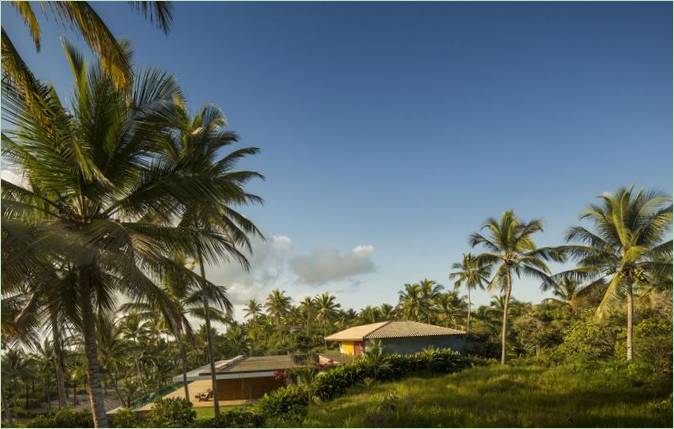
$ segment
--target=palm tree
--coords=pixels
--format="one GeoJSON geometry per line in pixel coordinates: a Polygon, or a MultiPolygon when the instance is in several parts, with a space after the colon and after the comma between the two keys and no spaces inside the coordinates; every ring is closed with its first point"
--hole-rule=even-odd
{"type": "Polygon", "coordinates": [[[278,289],[274,289],[267,298],[265,304],[265,308],[267,313],[274,321],[277,329],[281,329],[283,319],[289,314],[290,310],[291,298],[286,295],[285,292],[278,289]]]}
{"type": "MultiPolygon", "coordinates": [[[[245,270],[249,268],[247,257],[239,250],[240,245],[252,253],[249,235],[263,236],[254,223],[233,208],[233,205],[244,205],[263,202],[260,197],[246,192],[244,186],[251,178],[264,178],[259,173],[251,171],[237,171],[233,169],[238,160],[259,152],[258,148],[242,148],[220,156],[222,150],[238,140],[237,134],[226,130],[226,119],[221,110],[214,105],[205,105],[191,118],[183,105],[178,105],[173,119],[170,136],[164,142],[167,163],[177,169],[182,169],[196,175],[205,175],[221,191],[217,201],[204,201],[181,206],[184,210],[178,227],[195,228],[226,237],[226,244],[218,254],[219,258],[228,260],[233,257],[245,270]]],[[[215,305],[215,310],[223,310],[229,315],[232,309],[224,288],[213,287],[204,282],[200,295],[208,339],[207,344],[212,377],[215,417],[220,415],[211,332],[211,304],[215,305]]],[[[199,266],[201,278],[206,281],[204,252],[209,249],[197,247],[194,252],[188,254],[194,257],[199,266]]]]}
{"type": "Polygon", "coordinates": [[[400,315],[407,320],[421,320],[426,313],[425,304],[420,286],[417,284],[405,284],[403,290],[399,291],[399,305],[400,315]]]}
{"type": "Polygon", "coordinates": [[[470,244],[474,247],[480,245],[488,250],[477,257],[479,265],[492,268],[494,275],[487,285],[490,292],[500,288],[504,297],[501,333],[501,364],[504,365],[506,360],[506,344],[508,313],[508,306],[512,291],[513,273],[518,277],[527,276],[541,280],[544,285],[551,283],[550,272],[545,260],[563,261],[562,254],[555,249],[546,247],[538,249],[533,240],[532,235],[543,230],[542,222],[538,220],[524,222],[519,219],[511,209],[503,213],[499,220],[491,218],[486,221],[482,228],[488,234],[475,233],[470,236],[470,244]]]}
{"type": "Polygon", "coordinates": [[[587,287],[593,287],[596,281],[609,284],[597,309],[597,316],[602,317],[624,297],[626,302],[627,324],[626,358],[629,362],[633,357],[633,319],[634,315],[633,296],[634,289],[648,285],[662,276],[672,274],[672,240],[666,240],[666,233],[671,230],[672,216],[671,196],[660,193],[641,190],[636,192],[631,188],[621,188],[617,192],[604,194],[600,197],[600,204],[593,204],[581,215],[580,220],[588,220],[594,226],[591,230],[583,226],[575,226],[569,229],[566,236],[566,241],[577,243],[564,246],[564,250],[579,263],[577,268],[558,274],[580,281],[593,282],[587,287]]]}
{"type": "Polygon", "coordinates": [[[247,304],[244,311],[244,315],[246,319],[254,319],[262,314],[262,305],[252,298],[247,304]]]}
{"type": "MultiPolygon", "coordinates": [[[[41,1],[41,7],[42,11],[58,22],[76,29],[93,52],[100,57],[103,69],[113,80],[118,88],[128,87],[132,81],[132,68],[125,51],[124,45],[117,40],[103,21],[90,4],[84,1],[65,1],[49,2],[41,1]]],[[[3,72],[30,98],[39,91],[38,85],[34,77],[25,64],[8,35],[3,26],[2,31],[2,62],[3,72]]],[[[131,3],[132,7],[140,11],[148,18],[159,26],[167,34],[172,20],[171,4],[167,2],[156,1],[152,2],[140,1],[131,3]]],[[[42,29],[30,2],[21,1],[13,1],[9,2],[14,6],[28,28],[36,48],[39,52],[41,45],[42,29]]]]}
{"type": "Polygon", "coordinates": [[[336,297],[326,292],[317,296],[314,301],[316,308],[316,319],[323,328],[325,350],[327,350],[327,340],[325,339],[329,325],[334,321],[337,316],[340,304],[336,302],[336,297]]]}
{"type": "Polygon", "coordinates": [[[359,315],[359,319],[364,323],[374,323],[379,321],[381,316],[380,310],[378,307],[366,306],[360,310],[359,315]]]}
{"type": "MultiPolygon", "coordinates": [[[[2,238],[18,243],[28,228],[37,240],[31,242],[49,261],[70,267],[71,294],[62,306],[70,321],[82,334],[86,356],[89,395],[95,426],[108,426],[101,389],[94,315],[97,309],[112,309],[118,291],[134,299],[144,297],[173,313],[172,304],[154,281],[169,270],[178,271],[193,283],[206,287],[211,283],[173,262],[171,255],[179,251],[188,254],[201,253],[206,260],[215,260],[234,245],[231,236],[191,225],[174,225],[171,220],[186,213],[185,207],[210,204],[218,207],[228,192],[217,183],[209,173],[195,174],[160,161],[164,156],[167,131],[172,125],[182,94],[172,77],[151,69],[137,75],[130,93],[118,89],[99,63],[89,69],[82,58],[67,41],[64,48],[76,83],[71,109],[65,108],[53,87],[40,83],[37,98],[44,112],[40,117],[34,115],[25,95],[9,81],[3,81],[3,113],[11,127],[2,134],[2,150],[4,159],[21,170],[28,184],[23,186],[2,180],[2,238]]],[[[22,252],[12,252],[10,247],[3,262],[30,277],[36,264],[22,252]]],[[[42,291],[51,286],[41,281],[42,291]]]]}
{"type": "Polygon", "coordinates": [[[387,321],[392,320],[397,317],[396,316],[395,308],[392,305],[384,303],[379,308],[379,313],[382,321],[387,321]]]}
{"type": "Polygon", "coordinates": [[[471,304],[471,289],[481,288],[482,290],[487,283],[490,272],[488,267],[479,264],[477,258],[470,253],[463,254],[463,259],[461,263],[455,263],[451,265],[454,271],[450,273],[449,278],[455,280],[455,288],[459,288],[464,284],[467,291],[467,309],[466,332],[470,334],[471,304]]]}
{"type": "Polygon", "coordinates": [[[311,297],[307,296],[298,304],[298,311],[301,321],[305,326],[305,333],[308,337],[311,333],[312,323],[314,319],[316,311],[315,308],[315,301],[311,297]]]}
{"type": "Polygon", "coordinates": [[[439,315],[439,319],[443,322],[445,326],[449,326],[450,324],[455,328],[459,327],[457,322],[459,319],[461,314],[465,311],[466,303],[462,297],[460,297],[456,291],[450,291],[440,294],[434,301],[439,315]]]}
{"type": "Polygon", "coordinates": [[[18,395],[16,382],[28,376],[28,364],[26,356],[24,352],[17,348],[9,348],[2,356],[2,367],[3,388],[3,393],[4,413],[9,427],[14,425],[13,416],[13,410],[16,406],[16,398],[18,395]]]}
{"type": "Polygon", "coordinates": [[[567,276],[563,276],[560,280],[556,281],[550,286],[554,297],[545,299],[545,301],[558,303],[564,305],[574,312],[578,311],[579,299],[583,291],[589,291],[589,289],[584,289],[579,282],[567,276]]]}
{"type": "Polygon", "coordinates": [[[426,316],[426,322],[432,323],[435,316],[435,312],[434,303],[442,294],[443,286],[438,284],[434,281],[426,278],[419,282],[419,285],[421,290],[422,298],[427,308],[425,318],[426,316]]]}
{"type": "Polygon", "coordinates": [[[399,292],[399,307],[402,317],[408,320],[422,321],[431,322],[434,315],[433,303],[436,298],[441,294],[443,287],[432,280],[425,279],[420,282],[413,284],[405,284],[403,290],[399,292]]]}

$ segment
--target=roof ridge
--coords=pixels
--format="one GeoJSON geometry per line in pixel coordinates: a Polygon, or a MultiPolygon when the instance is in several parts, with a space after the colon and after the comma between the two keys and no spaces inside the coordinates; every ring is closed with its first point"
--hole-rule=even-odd
{"type": "Polygon", "coordinates": [[[365,339],[375,332],[393,322],[389,320],[387,321],[386,321],[382,324],[373,330],[369,332],[365,335],[363,335],[363,339],[365,339]]]}
{"type": "Polygon", "coordinates": [[[247,356],[243,355],[238,355],[226,362],[223,366],[217,367],[215,368],[216,372],[219,372],[230,368],[235,364],[239,362],[245,358],[247,356]]]}

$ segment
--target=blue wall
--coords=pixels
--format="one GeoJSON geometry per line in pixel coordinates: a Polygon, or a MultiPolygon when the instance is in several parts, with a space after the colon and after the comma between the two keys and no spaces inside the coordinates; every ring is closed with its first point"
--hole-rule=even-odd
{"type": "MultiPolygon", "coordinates": [[[[381,339],[381,344],[385,353],[392,353],[409,354],[418,352],[428,347],[443,348],[447,348],[458,351],[463,351],[465,344],[465,335],[452,335],[450,336],[409,337],[407,338],[381,339]]],[[[371,343],[378,340],[365,340],[365,346],[366,350],[371,343]]]]}

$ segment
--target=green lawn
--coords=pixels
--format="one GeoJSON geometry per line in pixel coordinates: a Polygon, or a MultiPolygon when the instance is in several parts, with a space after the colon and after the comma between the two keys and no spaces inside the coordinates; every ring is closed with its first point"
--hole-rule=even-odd
{"type": "Polygon", "coordinates": [[[648,380],[633,376],[628,377],[613,369],[580,372],[566,368],[547,369],[533,366],[509,367],[490,366],[474,368],[455,374],[437,377],[414,377],[395,382],[354,387],[344,396],[322,404],[311,404],[304,425],[310,427],[509,427],[517,426],[570,427],[609,427],[614,426],[647,427],[672,427],[671,376],[648,380]]]}

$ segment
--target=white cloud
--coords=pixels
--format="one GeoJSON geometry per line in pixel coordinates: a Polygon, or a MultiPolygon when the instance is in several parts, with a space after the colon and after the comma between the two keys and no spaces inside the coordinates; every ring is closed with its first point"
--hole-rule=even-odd
{"type": "Polygon", "coordinates": [[[210,268],[207,277],[213,282],[227,287],[230,299],[234,304],[242,305],[252,298],[260,299],[265,296],[265,291],[275,286],[286,270],[287,262],[293,251],[293,243],[289,237],[281,235],[273,235],[265,241],[258,239],[252,241],[253,254],[249,259],[251,270],[247,272],[235,262],[222,263],[210,268]]]}
{"type": "Polygon", "coordinates": [[[375,265],[371,258],[371,254],[375,251],[374,246],[370,245],[360,245],[353,248],[351,252],[343,253],[335,249],[319,249],[314,251],[307,255],[293,257],[290,261],[290,267],[293,273],[297,275],[300,282],[311,285],[321,285],[330,282],[350,279],[354,276],[375,271],[375,265]]]}

